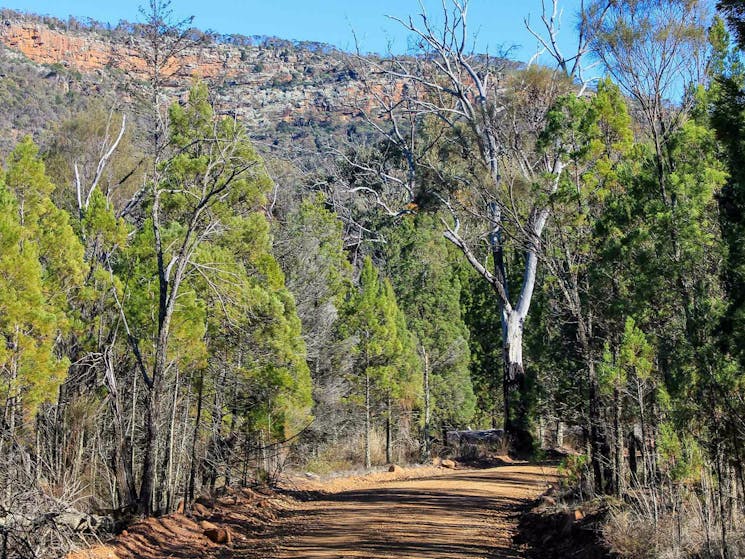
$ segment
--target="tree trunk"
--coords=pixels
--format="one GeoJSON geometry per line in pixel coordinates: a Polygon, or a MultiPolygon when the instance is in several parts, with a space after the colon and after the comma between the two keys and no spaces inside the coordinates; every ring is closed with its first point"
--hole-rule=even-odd
{"type": "Polygon", "coordinates": [[[158,390],[148,387],[145,409],[144,425],[145,429],[145,435],[142,464],[142,473],[141,484],[138,502],[138,507],[142,513],[148,514],[152,512],[155,475],[154,465],[158,436],[157,414],[158,412],[158,390]]]}
{"type": "Polygon", "coordinates": [[[371,410],[370,387],[370,378],[366,367],[365,376],[365,443],[364,454],[365,468],[369,469],[371,466],[371,410]]]}
{"type": "Polygon", "coordinates": [[[423,361],[424,369],[423,368],[424,376],[424,442],[423,446],[425,459],[428,459],[430,454],[430,428],[431,419],[430,398],[429,357],[426,349],[422,348],[423,361]]]}
{"type": "Polygon", "coordinates": [[[192,440],[190,466],[185,502],[191,502],[194,498],[195,487],[197,443],[202,411],[203,399],[204,374],[201,370],[198,388],[197,407],[195,422],[192,440]]]}
{"type": "MultiPolygon", "coordinates": [[[[209,486],[211,491],[214,489],[217,479],[220,461],[222,460],[220,448],[221,444],[223,419],[223,401],[221,397],[226,390],[225,383],[225,371],[223,370],[216,380],[216,385],[212,405],[212,423],[211,428],[210,441],[207,447],[205,459],[205,471],[206,479],[204,480],[209,486]]],[[[260,431],[259,451],[263,458],[265,452],[263,436],[263,430],[260,431]]]]}
{"type": "Polygon", "coordinates": [[[171,413],[168,430],[168,450],[163,454],[167,457],[162,471],[167,471],[167,476],[165,484],[165,508],[166,512],[170,512],[172,506],[173,496],[172,490],[174,483],[173,474],[175,429],[176,411],[178,406],[179,380],[179,373],[177,369],[176,374],[171,413]]]}
{"type": "MultiPolygon", "coordinates": [[[[156,471],[154,467],[157,458],[158,438],[159,434],[157,422],[160,394],[167,363],[167,354],[170,336],[170,326],[173,316],[176,300],[188,261],[187,252],[197,214],[195,212],[177,256],[173,257],[170,264],[166,265],[164,261],[165,251],[161,236],[160,209],[160,194],[156,185],[151,213],[158,269],[159,300],[158,305],[158,332],[155,348],[152,375],[148,377],[146,368],[140,357],[138,345],[134,344],[145,383],[148,390],[145,418],[145,446],[143,457],[142,479],[139,502],[141,512],[148,513],[152,512],[153,496],[159,494],[159,487],[156,487],[156,471]],[[175,271],[171,275],[171,266],[175,267],[175,271]]],[[[167,462],[167,452],[164,461],[167,462]]],[[[165,462],[162,467],[168,466],[165,462]]]]}
{"type": "MultiPolygon", "coordinates": [[[[118,403],[112,404],[114,419],[113,417],[114,435],[116,440],[112,458],[112,465],[117,483],[117,488],[120,501],[123,506],[129,506],[137,501],[137,495],[131,459],[131,453],[125,431],[123,418],[118,403]]],[[[111,399],[113,401],[119,397],[112,394],[111,399]]]]}
{"type": "Polygon", "coordinates": [[[588,364],[589,388],[589,410],[591,461],[594,479],[594,486],[596,494],[603,494],[605,486],[604,469],[602,464],[603,446],[601,424],[602,419],[601,415],[600,394],[597,376],[594,366],[594,364],[591,360],[588,364]]]}
{"type": "MultiPolygon", "coordinates": [[[[491,226],[489,237],[494,269],[494,280],[503,287],[504,298],[498,297],[498,310],[501,322],[503,353],[503,376],[502,380],[503,392],[503,428],[506,436],[514,436],[511,418],[511,394],[512,384],[515,378],[514,374],[519,371],[522,375],[522,358],[521,354],[522,338],[522,332],[517,332],[515,328],[510,331],[510,315],[515,313],[509,313],[505,300],[509,299],[509,285],[507,279],[502,239],[501,210],[497,202],[490,202],[488,206],[488,213],[491,226]],[[513,367],[510,361],[510,347],[514,347],[512,352],[519,351],[519,370],[517,366],[513,367]]],[[[493,174],[496,185],[499,181],[498,171],[494,167],[493,174]]]]}
{"type": "Polygon", "coordinates": [[[389,394],[387,399],[386,422],[386,463],[391,465],[392,461],[392,449],[391,445],[392,439],[391,426],[391,415],[392,411],[391,398],[389,394]]]}
{"type": "Polygon", "coordinates": [[[625,476],[624,471],[623,448],[624,448],[623,441],[624,440],[621,419],[622,411],[621,406],[622,404],[621,399],[620,386],[614,387],[614,432],[615,438],[614,443],[614,456],[615,460],[614,477],[614,488],[616,497],[621,498],[624,490],[624,486],[625,476]]]}
{"type": "MultiPolygon", "coordinates": [[[[129,443],[130,456],[129,458],[132,469],[136,463],[135,458],[135,453],[136,447],[135,443],[136,433],[137,405],[137,398],[138,394],[137,381],[139,375],[136,371],[133,375],[132,388],[131,411],[131,415],[129,443]]],[[[135,477],[133,475],[133,481],[136,481],[135,477]]],[[[139,502],[139,496],[137,498],[139,502]]],[[[135,494],[136,496],[136,489],[135,494]]]]}
{"type": "MultiPolygon", "coordinates": [[[[494,264],[494,273],[490,272],[478,259],[459,235],[456,227],[445,232],[443,236],[461,250],[471,266],[488,281],[495,291],[501,319],[504,373],[502,381],[503,387],[504,407],[503,418],[505,431],[519,452],[531,452],[533,444],[527,407],[524,393],[527,387],[522,357],[523,325],[529,311],[535,286],[541,235],[549,216],[549,210],[545,208],[536,212],[531,216],[529,225],[531,246],[526,250],[523,280],[517,304],[513,307],[509,299],[509,292],[501,239],[501,213],[497,203],[490,203],[487,208],[491,227],[489,238],[494,264]]],[[[554,167],[556,189],[562,168],[561,162],[557,161],[554,167]]],[[[499,183],[497,175],[495,184],[499,183]]]]}
{"type": "Polygon", "coordinates": [[[637,450],[636,437],[633,428],[628,437],[628,451],[629,461],[630,481],[632,485],[637,484],[638,478],[637,450]]]}
{"type": "MultiPolygon", "coordinates": [[[[230,446],[225,447],[224,471],[225,483],[226,487],[230,486],[232,481],[231,474],[232,441],[236,440],[235,434],[238,411],[233,407],[230,411],[231,417],[230,426],[227,439],[230,446]]],[[[272,432],[271,421],[271,414],[268,414],[268,426],[267,430],[270,441],[272,432]]],[[[231,399],[234,403],[238,400],[237,387],[234,383],[233,387],[234,389],[231,399]]]]}
{"type": "Polygon", "coordinates": [[[62,466],[63,460],[61,448],[61,439],[60,434],[65,428],[63,417],[63,385],[60,385],[58,391],[58,402],[55,409],[54,426],[54,435],[52,441],[51,456],[51,460],[57,480],[61,480],[63,475],[62,470],[62,466]]]}
{"type": "Polygon", "coordinates": [[[650,463],[647,446],[648,434],[645,409],[644,397],[642,385],[641,381],[637,378],[636,380],[637,386],[637,395],[639,406],[639,417],[641,428],[641,442],[640,447],[642,454],[643,478],[644,486],[648,486],[650,479],[651,472],[650,463]]]}
{"type": "Polygon", "coordinates": [[[526,379],[523,364],[522,354],[523,332],[523,318],[516,310],[506,315],[507,319],[503,324],[503,345],[504,367],[503,387],[504,393],[504,429],[506,434],[511,437],[515,450],[521,453],[527,453],[532,451],[533,439],[530,429],[530,423],[528,411],[524,397],[526,389],[526,379]]]}
{"type": "Polygon", "coordinates": [[[602,403],[593,350],[591,346],[592,326],[592,318],[582,311],[579,285],[576,276],[571,276],[570,285],[565,291],[567,302],[577,323],[577,339],[583,359],[586,364],[588,389],[590,450],[590,458],[594,481],[595,492],[599,494],[610,492],[616,479],[614,476],[615,464],[611,459],[611,445],[608,439],[608,430],[602,414],[602,403]]]}
{"type": "Polygon", "coordinates": [[[722,559],[730,559],[731,555],[729,552],[728,537],[727,495],[729,491],[727,476],[723,469],[725,469],[723,451],[721,447],[721,443],[717,444],[716,463],[715,461],[718,485],[717,489],[719,506],[720,529],[722,544],[722,559]]]}

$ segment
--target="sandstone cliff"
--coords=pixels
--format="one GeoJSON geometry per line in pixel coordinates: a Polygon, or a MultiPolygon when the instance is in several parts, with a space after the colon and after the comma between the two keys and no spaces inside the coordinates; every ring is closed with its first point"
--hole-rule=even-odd
{"type": "MultiPolygon", "coordinates": [[[[194,78],[202,78],[210,83],[219,105],[233,112],[255,131],[273,129],[282,124],[301,127],[313,124],[323,127],[333,127],[346,123],[353,112],[351,100],[359,98],[361,86],[350,74],[343,53],[329,49],[321,52],[296,46],[284,40],[276,44],[240,45],[221,44],[213,40],[200,40],[181,53],[168,70],[167,84],[175,95],[182,94],[194,78]]],[[[84,75],[105,75],[119,81],[139,82],[147,78],[146,65],[141,55],[143,39],[134,34],[92,29],[72,29],[61,22],[51,23],[39,17],[6,11],[0,26],[0,44],[10,51],[20,53],[33,63],[80,73],[84,75]]]]}

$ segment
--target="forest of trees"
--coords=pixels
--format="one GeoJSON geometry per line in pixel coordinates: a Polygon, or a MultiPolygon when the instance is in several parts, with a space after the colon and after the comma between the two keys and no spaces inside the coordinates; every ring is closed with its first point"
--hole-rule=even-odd
{"type": "Polygon", "coordinates": [[[745,552],[745,100],[745,10],[738,0],[653,0],[587,0],[575,23],[576,51],[564,54],[557,44],[559,2],[547,3],[541,29],[530,28],[543,47],[542,63],[520,64],[471,52],[467,3],[449,2],[439,27],[427,16],[401,20],[420,52],[406,57],[349,57],[350,71],[366,85],[356,130],[300,165],[254,148],[242,123],[215,105],[208,84],[196,81],[181,100],[170,99],[164,84],[179,54],[194,39],[189,20],[174,21],[167,1],[150,0],[138,29],[149,78],[132,89],[126,104],[95,100],[50,129],[38,145],[27,136],[6,156],[0,177],[0,527],[2,557],[61,556],[73,536],[60,519],[73,510],[92,524],[123,514],[162,514],[216,486],[271,480],[286,466],[318,473],[398,462],[426,461],[445,450],[444,430],[503,428],[506,449],[525,458],[560,443],[563,428],[581,433],[577,450],[562,466],[582,499],[602,495],[616,503],[605,538],[624,557],[741,557],[745,552]]]}

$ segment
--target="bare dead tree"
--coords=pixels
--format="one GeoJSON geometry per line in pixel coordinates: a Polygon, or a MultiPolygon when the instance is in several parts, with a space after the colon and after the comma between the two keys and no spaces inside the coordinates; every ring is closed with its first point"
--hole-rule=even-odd
{"type": "Polygon", "coordinates": [[[430,203],[441,211],[444,237],[458,248],[475,271],[492,286],[501,315],[504,373],[504,427],[524,446],[528,446],[527,410],[514,402],[513,393],[525,384],[522,350],[523,331],[535,288],[543,232],[550,216],[550,207],[546,201],[557,188],[565,164],[559,155],[536,154],[532,147],[552,100],[582,75],[582,58],[593,35],[587,17],[580,21],[581,34],[576,54],[566,58],[560,51],[556,39],[559,27],[558,0],[544,7],[543,21],[547,34],[542,44],[556,62],[556,71],[544,70],[541,99],[520,99],[520,88],[527,87],[530,77],[520,73],[504,59],[473,52],[468,25],[468,0],[443,0],[441,25],[435,25],[424,9],[417,18],[392,18],[413,36],[417,47],[416,55],[357,60],[365,85],[367,123],[383,138],[382,147],[394,157],[343,157],[344,163],[355,171],[356,179],[347,190],[368,195],[390,216],[417,209],[424,203],[430,203]],[[523,278],[517,290],[510,289],[505,258],[505,243],[512,242],[523,251],[523,278]],[[527,194],[526,184],[540,185],[527,194]],[[529,114],[518,114],[524,108],[529,114]]]}
{"type": "Polygon", "coordinates": [[[83,213],[90,205],[91,197],[98,186],[108,163],[121,141],[126,129],[126,114],[122,115],[119,133],[112,139],[110,136],[110,127],[112,123],[113,110],[109,113],[105,134],[100,145],[100,152],[95,171],[92,177],[89,181],[85,181],[82,176],[77,162],[73,164],[74,170],[74,177],[78,210],[79,214],[82,220],[83,213]]]}

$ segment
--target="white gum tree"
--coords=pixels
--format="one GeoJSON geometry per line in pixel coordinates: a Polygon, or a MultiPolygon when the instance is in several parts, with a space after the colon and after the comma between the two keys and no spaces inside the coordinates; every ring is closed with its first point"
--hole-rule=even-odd
{"type": "Polygon", "coordinates": [[[601,21],[608,5],[593,3],[590,15],[582,4],[576,46],[571,57],[563,56],[557,40],[561,15],[558,0],[542,4],[541,33],[526,24],[539,42],[540,51],[525,68],[499,57],[474,53],[468,25],[468,0],[443,0],[439,21],[435,24],[422,6],[420,15],[406,19],[392,18],[411,34],[417,53],[410,56],[391,56],[375,59],[358,57],[359,73],[365,84],[368,122],[382,138],[383,155],[343,155],[344,163],[354,176],[346,191],[367,194],[391,216],[428,205],[440,213],[444,237],[460,251],[467,262],[492,288],[500,312],[503,353],[504,428],[520,448],[530,445],[526,410],[518,394],[524,389],[523,335],[536,284],[543,234],[550,217],[550,196],[557,191],[565,165],[561,149],[535,150],[535,143],[544,126],[546,115],[556,97],[573,89],[579,95],[585,94],[582,59],[593,37],[588,21],[601,21]],[[521,281],[508,271],[506,254],[521,253],[516,261],[522,268],[521,281]],[[555,63],[553,68],[533,64],[543,52],[555,63]]]}

